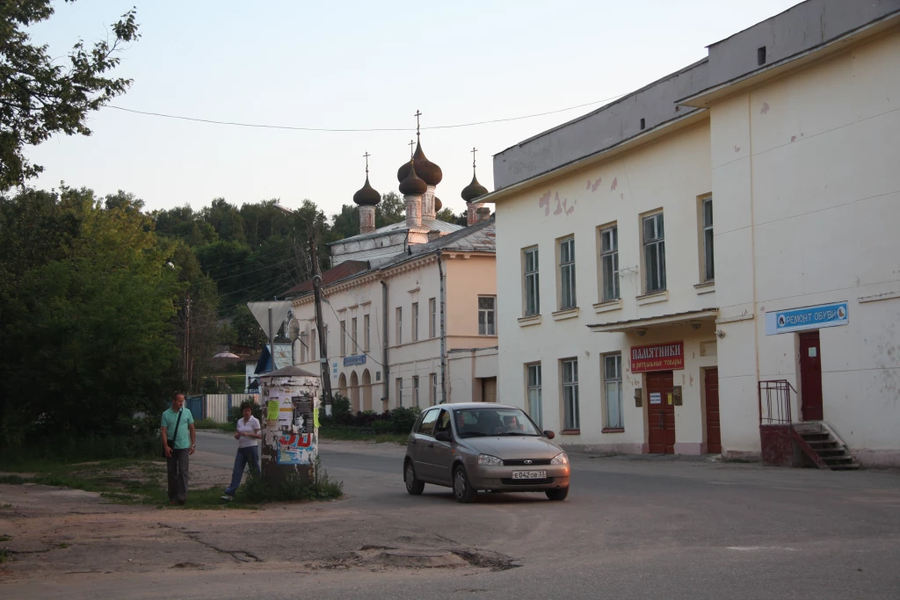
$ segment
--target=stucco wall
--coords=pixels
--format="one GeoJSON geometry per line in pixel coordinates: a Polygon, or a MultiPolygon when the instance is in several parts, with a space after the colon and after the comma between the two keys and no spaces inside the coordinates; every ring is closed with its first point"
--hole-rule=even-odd
{"type": "Polygon", "coordinates": [[[629,347],[655,340],[685,340],[687,357],[685,403],[677,412],[676,434],[679,444],[695,444],[698,452],[703,439],[700,394],[696,386],[701,367],[715,365],[715,355],[697,358],[700,341],[716,340],[711,322],[696,331],[686,326],[665,328],[642,339],[632,334],[590,332],[587,325],[656,316],[715,307],[715,288],[694,289],[700,278],[697,199],[711,192],[708,124],[704,121],[612,159],[497,203],[497,262],[501,334],[499,369],[504,401],[526,407],[525,364],[541,362],[543,382],[543,427],[560,431],[562,419],[559,359],[578,357],[581,422],[581,435],[564,436],[561,442],[615,451],[640,452],[645,441],[645,410],[634,406],[633,391],[642,379],[628,373],[629,347]],[[651,304],[642,304],[636,297],[643,294],[640,231],[642,214],[662,208],[665,216],[668,293],[651,304]],[[623,396],[625,431],[621,433],[601,433],[604,422],[601,403],[601,354],[622,351],[625,386],[623,396]],[[616,222],[619,230],[620,306],[594,305],[600,303],[597,227],[616,222]],[[556,240],[575,234],[577,314],[557,315],[556,240]],[[535,245],[539,247],[541,314],[539,322],[522,323],[522,249],[535,245]]]}
{"type": "Polygon", "coordinates": [[[755,320],[721,324],[726,336],[720,343],[723,432],[729,430],[729,447],[736,452],[758,452],[759,440],[756,425],[756,391],[747,380],[758,371],[760,379],[787,379],[799,388],[796,334],[765,335],[766,312],[840,301],[849,301],[849,325],[821,330],[824,418],[852,449],[880,453],[898,448],[900,361],[898,321],[900,314],[900,272],[897,268],[898,244],[894,226],[900,219],[900,111],[900,36],[896,29],[888,35],[714,106],[711,111],[713,186],[716,208],[717,293],[723,320],[756,316],[755,320]]]}

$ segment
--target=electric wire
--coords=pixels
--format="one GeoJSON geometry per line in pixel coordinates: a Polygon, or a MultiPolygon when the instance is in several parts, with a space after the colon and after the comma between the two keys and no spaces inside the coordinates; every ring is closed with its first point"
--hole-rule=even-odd
{"type": "MultiPolygon", "coordinates": [[[[140,115],[208,124],[248,128],[312,132],[341,133],[401,132],[414,131],[412,127],[343,128],[328,128],[241,122],[237,121],[225,121],[133,109],[107,104],[107,108],[140,115]]],[[[536,118],[565,112],[614,100],[623,96],[623,94],[617,94],[610,97],[573,106],[539,113],[465,123],[427,126],[420,127],[423,130],[455,129],[536,118]]]]}

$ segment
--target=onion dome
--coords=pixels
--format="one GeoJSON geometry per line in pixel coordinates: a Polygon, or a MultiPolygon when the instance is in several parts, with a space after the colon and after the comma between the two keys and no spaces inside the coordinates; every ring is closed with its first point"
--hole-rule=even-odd
{"type": "Polygon", "coordinates": [[[375,206],[380,203],[381,195],[374,189],[370,186],[368,175],[367,177],[364,186],[353,195],[353,202],[359,206],[375,206]]]}
{"type": "Polygon", "coordinates": [[[434,209],[435,213],[436,213],[442,209],[442,203],[440,199],[436,197],[434,199],[434,209]]]}
{"type": "Polygon", "coordinates": [[[473,174],[473,178],[470,184],[463,189],[460,196],[468,203],[488,193],[488,190],[478,182],[474,172],[473,174]]]}
{"type": "MultiPolygon", "coordinates": [[[[436,186],[441,182],[443,176],[441,168],[427,159],[421,146],[421,142],[418,142],[412,161],[414,164],[416,173],[427,185],[436,186]]],[[[410,163],[405,163],[398,169],[397,180],[402,182],[408,175],[410,170],[410,163]]]]}
{"type": "Polygon", "coordinates": [[[424,194],[427,190],[427,183],[417,175],[417,172],[412,159],[408,162],[409,168],[404,178],[400,181],[399,190],[404,196],[419,195],[424,194]]]}

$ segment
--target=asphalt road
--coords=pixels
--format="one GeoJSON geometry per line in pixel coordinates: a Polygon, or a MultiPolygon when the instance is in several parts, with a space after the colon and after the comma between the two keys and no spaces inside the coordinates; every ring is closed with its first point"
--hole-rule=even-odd
{"type": "MultiPolygon", "coordinates": [[[[508,557],[517,568],[471,573],[463,577],[448,569],[419,569],[403,575],[359,571],[316,575],[314,593],[307,576],[289,572],[256,588],[270,598],[441,598],[476,595],[488,598],[900,598],[900,473],[893,471],[838,472],[771,468],[748,464],[654,457],[596,457],[572,454],[572,490],[566,502],[550,502],[541,494],[484,494],[472,505],[456,504],[448,489],[427,485],[422,497],[407,496],[401,477],[402,447],[324,442],[319,451],[329,475],[343,481],[347,498],[339,503],[359,514],[360,539],[371,540],[385,524],[397,523],[421,533],[408,546],[426,548],[429,540],[508,557]]],[[[230,465],[236,443],[230,437],[202,432],[196,459],[230,465]]]]}

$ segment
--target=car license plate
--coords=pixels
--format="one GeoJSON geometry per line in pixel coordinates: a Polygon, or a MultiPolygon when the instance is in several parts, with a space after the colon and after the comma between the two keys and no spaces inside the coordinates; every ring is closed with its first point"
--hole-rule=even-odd
{"type": "Polygon", "coordinates": [[[542,479],[546,478],[546,471],[512,471],[512,479],[542,479]]]}

